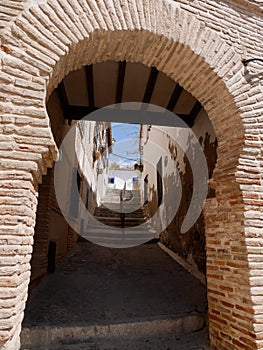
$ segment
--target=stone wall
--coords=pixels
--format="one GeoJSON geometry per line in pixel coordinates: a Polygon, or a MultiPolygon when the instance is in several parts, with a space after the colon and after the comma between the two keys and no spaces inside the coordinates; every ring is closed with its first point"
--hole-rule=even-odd
{"type": "Polygon", "coordinates": [[[245,68],[241,59],[257,56],[262,57],[263,52],[262,29],[263,18],[261,1],[252,0],[220,1],[204,0],[172,1],[168,0],[100,1],[89,0],[81,2],[36,1],[16,2],[7,0],[2,4],[0,61],[1,73],[0,96],[1,100],[0,149],[1,224],[0,341],[1,349],[15,350],[19,348],[19,336],[28,289],[37,200],[38,184],[57,155],[56,149],[46,110],[45,101],[66,74],[87,64],[107,60],[127,60],[155,67],[176,81],[200,101],[212,122],[218,141],[218,159],[211,183],[217,196],[208,200],[204,209],[207,255],[207,276],[209,311],[209,325],[212,349],[263,349],[262,297],[263,292],[262,275],[262,155],[261,151],[262,117],[262,83],[260,67],[257,63],[251,63],[245,68]]]}

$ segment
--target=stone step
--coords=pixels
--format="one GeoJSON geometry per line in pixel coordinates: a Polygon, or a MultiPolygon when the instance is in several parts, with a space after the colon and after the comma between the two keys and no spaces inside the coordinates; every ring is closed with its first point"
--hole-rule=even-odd
{"type": "MultiPolygon", "coordinates": [[[[105,221],[96,222],[98,223],[93,222],[86,227],[85,231],[82,231],[83,235],[92,233],[90,232],[96,232],[93,230],[97,230],[99,232],[106,231],[104,232],[112,233],[119,232],[119,229],[122,228],[121,225],[121,221],[115,222],[109,221],[109,222],[105,220],[105,221]]],[[[124,229],[129,230],[129,232],[132,228],[133,232],[137,232],[139,233],[148,232],[148,226],[142,224],[146,224],[143,220],[142,222],[138,222],[136,223],[132,222],[128,222],[124,224],[124,229]]]]}
{"type": "Polygon", "coordinates": [[[136,246],[144,244],[151,241],[155,238],[156,234],[154,232],[144,231],[135,231],[131,233],[122,234],[122,232],[117,232],[110,229],[103,231],[99,229],[93,229],[87,234],[82,234],[83,238],[91,242],[95,243],[99,245],[115,248],[119,248],[136,246]]]}
{"type": "MultiPolygon", "coordinates": [[[[129,215],[129,213],[126,213],[125,216],[125,220],[127,220],[127,222],[145,222],[145,218],[143,217],[134,217],[129,215]]],[[[120,213],[118,217],[99,216],[94,216],[96,219],[101,221],[104,220],[108,220],[114,222],[118,222],[120,219],[120,213]]]]}
{"type": "MultiPolygon", "coordinates": [[[[95,216],[95,218],[103,224],[106,225],[116,227],[121,227],[121,219],[117,217],[115,218],[114,218],[95,216]]],[[[125,227],[135,227],[140,225],[146,222],[147,221],[143,218],[129,218],[125,217],[125,227]]],[[[92,224],[94,225],[89,225],[89,227],[97,227],[96,223],[92,224]]]]}
{"type": "MultiPolygon", "coordinates": [[[[98,219],[102,218],[103,221],[105,219],[120,220],[120,213],[113,214],[109,214],[105,212],[100,212],[96,211],[94,212],[94,216],[97,220],[98,219]]],[[[139,221],[143,220],[146,220],[145,216],[140,214],[137,214],[125,213],[125,219],[137,220],[139,221]]]]}
{"type": "MultiPolygon", "coordinates": [[[[86,230],[82,232],[84,233],[82,234],[89,234],[92,232],[96,232],[100,233],[104,232],[108,234],[119,234],[120,232],[120,228],[116,226],[104,225],[101,223],[95,224],[97,223],[92,223],[92,225],[88,225],[86,230]]],[[[154,231],[152,229],[151,231],[147,225],[148,224],[142,223],[143,225],[136,226],[132,226],[123,228],[125,234],[136,233],[136,234],[151,233],[154,231]]]]}
{"type": "Polygon", "coordinates": [[[108,196],[106,197],[104,197],[101,202],[104,203],[113,203],[115,204],[120,203],[120,197],[116,196],[111,196],[113,197],[108,196]]]}
{"type": "Polygon", "coordinates": [[[123,234],[120,232],[114,232],[111,230],[92,229],[89,233],[85,234],[86,233],[82,234],[82,237],[88,239],[86,240],[91,240],[98,239],[96,240],[114,241],[114,242],[126,240],[124,241],[134,241],[132,240],[140,241],[144,241],[150,239],[154,237],[154,234],[150,232],[146,231],[142,232],[143,231],[135,231],[132,233],[127,233],[123,234]]]}
{"type": "MultiPolygon", "coordinates": [[[[121,206],[119,204],[115,206],[111,205],[105,206],[103,205],[99,207],[96,207],[96,210],[106,211],[110,213],[113,212],[113,213],[120,212],[120,210],[121,206]]],[[[145,209],[137,206],[124,205],[123,208],[126,209],[126,208],[129,209],[130,213],[143,214],[145,209]]]]}
{"type": "MultiPolygon", "coordinates": [[[[105,220],[106,221],[101,221],[101,225],[102,224],[107,227],[106,228],[104,227],[101,229],[105,228],[106,230],[108,227],[113,228],[122,228],[122,225],[120,221],[118,222],[107,221],[105,220]]],[[[144,223],[144,221],[140,223],[139,222],[135,223],[131,222],[125,222],[124,224],[124,228],[136,228],[142,224],[144,223]]],[[[94,229],[97,229],[99,226],[95,224],[96,225],[90,226],[88,227],[87,231],[89,232],[94,229]]]]}
{"type": "MultiPolygon", "coordinates": [[[[114,200],[120,200],[121,190],[114,190],[108,191],[108,189],[103,197],[103,200],[109,200],[110,203],[113,199],[114,197],[114,200]]],[[[128,199],[128,200],[132,198],[140,198],[141,196],[139,192],[140,191],[125,191],[124,195],[124,199],[128,199]]]]}
{"type": "MultiPolygon", "coordinates": [[[[133,203],[140,204],[141,202],[142,201],[136,198],[133,198],[129,200],[124,199],[124,203],[133,203]]],[[[102,199],[101,203],[103,204],[107,204],[109,205],[113,204],[116,205],[116,203],[112,203],[112,200],[106,201],[108,200],[102,199]]]]}
{"type": "MultiPolygon", "coordinates": [[[[108,221],[104,220],[106,221],[101,220],[103,221],[100,221],[103,226],[102,225],[102,229],[113,228],[122,228],[122,226],[121,221],[116,222],[108,221]],[[104,227],[105,226],[107,227],[104,227]]],[[[143,221],[144,222],[139,222],[135,223],[131,222],[125,222],[124,224],[124,228],[136,228],[145,222],[143,221]]],[[[88,227],[86,231],[89,232],[94,229],[101,227],[101,226],[95,224],[88,226],[88,227]]]]}
{"type": "Polygon", "coordinates": [[[120,350],[125,349],[161,349],[163,344],[158,343],[158,347],[154,347],[149,344],[149,347],[141,347],[143,338],[146,346],[151,339],[163,337],[166,342],[170,337],[181,336],[185,338],[189,333],[201,331],[205,327],[206,321],[206,315],[203,313],[193,313],[191,314],[168,315],[143,319],[126,320],[122,322],[101,325],[85,326],[74,326],[66,325],[62,327],[50,326],[23,328],[21,335],[21,350],[78,350],[82,349],[89,350],[94,349],[99,349],[97,344],[105,342],[107,347],[102,349],[110,349],[107,344],[118,344],[117,347],[111,348],[120,350]]]}
{"type": "Polygon", "coordinates": [[[127,244],[130,246],[134,245],[135,246],[139,244],[142,244],[153,238],[153,236],[147,235],[130,236],[128,237],[126,236],[122,238],[123,237],[110,237],[105,235],[101,235],[101,236],[95,234],[91,235],[84,236],[82,237],[97,244],[101,243],[102,245],[106,245],[110,244],[111,247],[115,246],[117,247],[124,246],[127,244]]]}
{"type": "MultiPolygon", "coordinates": [[[[97,220],[99,222],[106,225],[118,227],[121,223],[121,219],[119,218],[115,218],[99,217],[95,217],[97,220]]],[[[125,226],[138,226],[146,222],[146,220],[144,219],[137,219],[137,218],[129,220],[128,218],[125,218],[125,226]]],[[[94,224],[88,226],[91,227],[95,227],[99,226],[99,223],[98,225],[96,221],[94,224]]]]}
{"type": "MultiPolygon", "coordinates": [[[[144,216],[144,210],[142,209],[138,209],[137,206],[133,207],[134,206],[125,206],[124,204],[122,211],[131,216],[131,217],[136,216],[144,216]]],[[[121,207],[119,206],[115,207],[101,208],[97,208],[95,212],[99,212],[104,213],[108,216],[110,216],[115,213],[120,214],[121,210],[121,207]]]]}
{"type": "MultiPolygon", "coordinates": [[[[104,210],[110,212],[119,212],[121,207],[120,205],[115,205],[117,206],[105,206],[95,208],[98,210],[104,210]]],[[[130,209],[130,213],[140,213],[140,214],[144,213],[144,209],[136,207],[137,206],[128,206],[125,205],[122,207],[130,209]]]]}
{"type": "MultiPolygon", "coordinates": [[[[115,208],[97,207],[95,210],[95,215],[98,213],[105,214],[101,216],[115,216],[120,215],[120,208],[119,206],[115,208]]],[[[131,212],[126,212],[127,216],[133,217],[137,217],[144,216],[144,210],[140,208],[141,209],[137,209],[131,212]]],[[[125,210],[125,207],[124,208],[125,210]]]]}
{"type": "Polygon", "coordinates": [[[142,233],[141,232],[129,234],[124,234],[123,236],[121,232],[117,233],[109,233],[106,229],[104,232],[102,231],[91,230],[93,231],[88,234],[86,234],[82,235],[82,237],[88,240],[92,240],[93,239],[109,241],[115,242],[120,241],[120,242],[124,240],[125,241],[144,241],[152,238],[156,235],[146,232],[142,233]]]}
{"type": "Polygon", "coordinates": [[[202,330],[189,334],[185,334],[181,336],[170,334],[168,336],[165,334],[160,334],[154,337],[149,337],[145,336],[138,339],[121,339],[117,338],[109,339],[99,339],[82,342],[83,341],[77,341],[59,344],[52,344],[52,347],[48,346],[42,346],[32,347],[22,350],[161,350],[165,349],[174,350],[210,350],[207,330],[202,330]]]}
{"type": "MultiPolygon", "coordinates": [[[[141,192],[138,190],[126,190],[124,194],[125,197],[132,197],[137,198],[141,197],[141,192]]],[[[120,198],[121,190],[119,189],[107,189],[105,194],[104,197],[109,196],[119,196],[120,198]]]]}

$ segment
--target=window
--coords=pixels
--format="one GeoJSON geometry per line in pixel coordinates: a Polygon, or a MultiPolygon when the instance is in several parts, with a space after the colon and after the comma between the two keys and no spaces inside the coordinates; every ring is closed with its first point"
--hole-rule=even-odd
{"type": "Polygon", "coordinates": [[[157,176],[157,192],[158,204],[157,202],[158,207],[162,204],[163,196],[163,189],[162,172],[162,157],[158,160],[156,172],[157,176]]]}
{"type": "Polygon", "coordinates": [[[108,180],[108,184],[114,184],[115,182],[115,178],[113,177],[109,177],[108,180]]]}

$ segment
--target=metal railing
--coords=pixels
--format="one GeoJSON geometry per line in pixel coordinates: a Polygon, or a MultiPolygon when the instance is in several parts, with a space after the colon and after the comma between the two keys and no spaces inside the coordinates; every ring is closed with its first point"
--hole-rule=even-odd
{"type": "Polygon", "coordinates": [[[123,206],[124,199],[126,188],[126,181],[123,188],[120,192],[120,211],[121,227],[124,228],[125,226],[125,219],[124,204],[123,206]]]}

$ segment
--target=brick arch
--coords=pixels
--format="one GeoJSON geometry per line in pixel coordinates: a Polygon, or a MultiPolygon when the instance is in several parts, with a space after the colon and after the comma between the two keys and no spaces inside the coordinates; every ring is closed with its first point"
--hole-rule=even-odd
{"type": "Polygon", "coordinates": [[[19,335],[27,294],[37,198],[37,182],[41,181],[41,176],[56,158],[57,153],[45,107],[45,101],[56,86],[69,72],[89,63],[95,63],[107,60],[126,60],[156,67],[178,82],[202,103],[214,127],[219,143],[217,164],[214,175],[214,184],[218,198],[208,201],[205,208],[207,245],[207,269],[210,333],[213,347],[217,349],[231,349],[258,348],[255,331],[255,310],[252,306],[252,289],[250,285],[247,244],[245,238],[245,218],[244,197],[245,189],[241,190],[245,169],[245,146],[246,126],[242,119],[241,99],[243,95],[249,88],[243,76],[241,58],[215,31],[205,28],[204,23],[197,19],[194,14],[167,0],[120,2],[89,0],[81,4],[72,1],[72,7],[51,0],[38,5],[30,5],[16,17],[3,33],[2,40],[3,44],[0,56],[2,71],[1,93],[4,98],[1,142],[5,144],[5,154],[1,163],[1,186],[4,199],[4,209],[1,220],[3,236],[2,254],[10,257],[3,260],[3,266],[11,273],[0,282],[0,294],[9,301],[1,301],[6,311],[0,319],[0,325],[4,324],[6,328],[0,328],[0,347],[15,350],[19,348],[19,335]],[[9,186],[4,184],[9,179],[9,186]]]}

